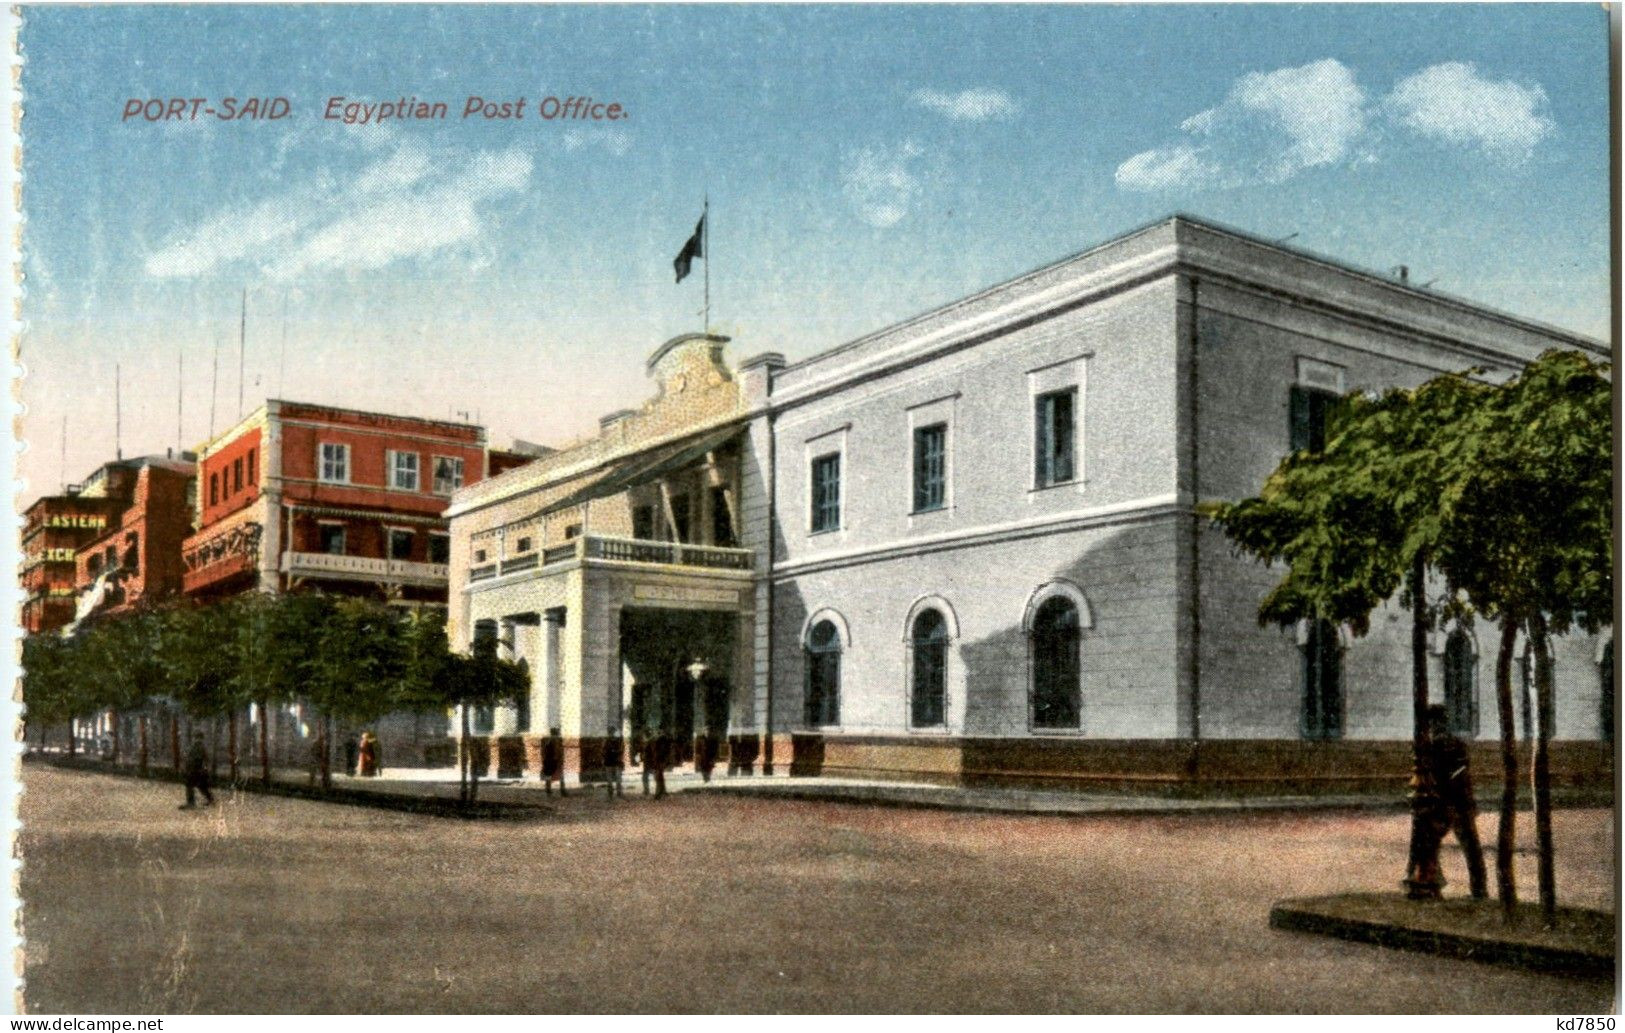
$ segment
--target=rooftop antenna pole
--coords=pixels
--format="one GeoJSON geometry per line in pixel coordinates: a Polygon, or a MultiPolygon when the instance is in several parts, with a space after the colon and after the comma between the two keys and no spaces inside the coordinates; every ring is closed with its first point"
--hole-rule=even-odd
{"type": "Polygon", "coordinates": [[[277,386],[278,397],[282,397],[285,372],[285,367],[288,323],[288,294],[284,291],[282,318],[282,329],[277,386]]]}
{"type": "Polygon", "coordinates": [[[215,430],[218,377],[218,364],[220,345],[220,334],[218,328],[215,334],[211,381],[211,394],[209,428],[209,438],[213,439],[215,430]]]}
{"type": "Polygon", "coordinates": [[[122,460],[121,437],[121,365],[116,363],[115,368],[115,460],[122,460]]]}
{"type": "Polygon", "coordinates": [[[711,254],[709,239],[710,225],[708,211],[708,191],[707,189],[702,206],[702,255],[705,264],[704,273],[704,330],[708,335],[711,329],[710,308],[709,273],[711,254]]]}
{"type": "Polygon", "coordinates": [[[238,416],[240,421],[243,414],[244,386],[244,364],[246,341],[246,297],[247,291],[245,286],[242,292],[240,327],[239,360],[239,397],[238,416]]]}

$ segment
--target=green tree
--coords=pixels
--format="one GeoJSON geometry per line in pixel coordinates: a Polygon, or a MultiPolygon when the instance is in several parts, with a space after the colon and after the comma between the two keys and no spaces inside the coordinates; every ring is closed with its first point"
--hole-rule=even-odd
{"type": "Polygon", "coordinates": [[[1511,664],[1517,629],[1526,628],[1535,658],[1537,732],[1532,760],[1540,901],[1546,924],[1555,921],[1556,895],[1551,824],[1549,750],[1554,706],[1550,636],[1577,628],[1594,634],[1611,622],[1613,599],[1612,393],[1607,368],[1576,352],[1551,351],[1493,392],[1471,414],[1440,432],[1439,448],[1450,453],[1455,476],[1439,500],[1442,540],[1438,563],[1452,584],[1479,611],[1499,621],[1501,631],[1496,670],[1503,766],[1506,775],[1497,845],[1497,870],[1505,912],[1510,919],[1515,909],[1512,866],[1517,767],[1511,703],[1511,664]]]}
{"type": "MultiPolygon", "coordinates": [[[[1434,440],[1439,427],[1453,424],[1474,410],[1483,389],[1465,376],[1441,376],[1413,390],[1392,389],[1377,395],[1350,394],[1332,412],[1324,448],[1319,453],[1303,451],[1285,457],[1255,498],[1203,507],[1241,552],[1267,563],[1285,565],[1284,577],[1260,602],[1259,622],[1289,624],[1305,618],[1345,624],[1359,637],[1369,632],[1371,613],[1397,594],[1410,613],[1413,722],[1413,764],[1419,785],[1425,784],[1426,710],[1428,699],[1428,635],[1438,617],[1428,595],[1428,572],[1440,547],[1442,528],[1436,502],[1455,472],[1454,457],[1441,451],[1434,440]]],[[[1423,832],[1424,813],[1419,809],[1413,821],[1413,858],[1423,832]]]]}
{"type": "Polygon", "coordinates": [[[331,742],[334,718],[350,723],[368,723],[399,707],[401,681],[406,673],[403,623],[399,611],[380,602],[362,599],[343,599],[336,602],[315,636],[311,677],[307,694],[322,714],[322,780],[324,788],[331,786],[331,742]]]}

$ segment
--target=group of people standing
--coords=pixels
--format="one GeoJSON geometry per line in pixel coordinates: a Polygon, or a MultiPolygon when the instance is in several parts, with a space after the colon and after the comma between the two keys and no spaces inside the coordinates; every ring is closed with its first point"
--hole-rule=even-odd
{"type": "Polygon", "coordinates": [[[381,775],[381,749],[375,734],[370,730],[362,733],[358,740],[353,734],[345,742],[346,773],[360,777],[376,777],[381,775]]]}
{"type": "MultiPolygon", "coordinates": [[[[635,731],[630,744],[630,762],[641,767],[642,793],[659,799],[667,795],[665,772],[680,763],[678,743],[664,728],[635,731]]],[[[623,777],[628,761],[628,743],[617,726],[607,727],[602,749],[601,762],[607,795],[612,799],[624,795],[623,777]]],[[[564,746],[559,727],[554,727],[542,741],[540,753],[540,776],[546,793],[551,796],[553,783],[557,782],[561,797],[568,795],[564,779],[564,746]]],[[[704,781],[709,782],[720,753],[720,738],[706,733],[696,738],[693,748],[694,767],[704,781]]],[[[739,748],[731,738],[729,774],[743,770],[739,748]]]]}

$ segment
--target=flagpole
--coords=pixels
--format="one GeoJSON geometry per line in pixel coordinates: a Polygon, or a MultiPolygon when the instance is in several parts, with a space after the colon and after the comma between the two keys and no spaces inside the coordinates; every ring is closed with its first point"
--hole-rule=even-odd
{"type": "Polygon", "coordinates": [[[708,335],[711,329],[710,318],[709,269],[711,253],[709,239],[708,192],[707,190],[702,207],[702,225],[703,229],[702,250],[705,263],[704,274],[704,330],[708,335]]]}

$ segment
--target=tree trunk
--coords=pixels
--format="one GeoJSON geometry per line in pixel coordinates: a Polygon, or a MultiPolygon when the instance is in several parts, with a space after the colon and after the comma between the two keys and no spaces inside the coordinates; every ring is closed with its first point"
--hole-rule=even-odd
{"type": "Polygon", "coordinates": [[[139,771],[142,776],[147,776],[149,767],[148,716],[143,712],[139,717],[139,771]]]}
{"type": "Polygon", "coordinates": [[[331,740],[332,724],[331,717],[324,714],[321,719],[319,748],[320,754],[320,773],[322,788],[329,791],[332,787],[331,752],[331,740]]]}
{"type": "Polygon", "coordinates": [[[172,767],[178,774],[181,770],[180,735],[178,715],[172,712],[170,716],[170,741],[172,757],[172,767]]]}
{"type": "Polygon", "coordinates": [[[470,802],[469,779],[472,768],[469,747],[469,734],[470,728],[467,706],[459,706],[460,732],[458,747],[459,759],[459,798],[464,803],[470,802]]]}
{"type": "Polygon", "coordinates": [[[1503,774],[1503,785],[1498,827],[1496,862],[1498,895],[1502,905],[1504,921],[1508,924],[1515,922],[1517,898],[1514,876],[1515,831],[1518,775],[1517,742],[1512,693],[1512,672],[1518,623],[1508,617],[1503,617],[1496,666],[1496,689],[1503,774]]]}
{"type": "Polygon", "coordinates": [[[1429,697],[1428,660],[1428,634],[1430,626],[1426,597],[1426,560],[1420,549],[1413,558],[1411,574],[1412,586],[1412,619],[1411,638],[1413,706],[1413,754],[1416,770],[1421,772],[1426,764],[1427,732],[1426,713],[1429,697]]]}
{"type": "Polygon", "coordinates": [[[112,760],[116,766],[121,760],[121,718],[118,710],[112,710],[112,760]]]}
{"type": "Polygon", "coordinates": [[[1443,886],[1439,874],[1437,841],[1431,830],[1436,801],[1428,768],[1428,742],[1426,714],[1429,694],[1428,663],[1428,634],[1430,626],[1426,595],[1426,560],[1419,550],[1413,558],[1410,572],[1413,729],[1413,773],[1409,798],[1412,819],[1405,883],[1410,899],[1437,899],[1443,886]]]}
{"type": "Polygon", "coordinates": [[[77,751],[77,736],[74,718],[70,717],[68,720],[67,753],[70,758],[75,756],[77,751]]]}
{"type": "Polygon", "coordinates": [[[237,731],[237,712],[234,705],[228,713],[228,742],[229,776],[230,781],[234,783],[238,780],[239,774],[238,740],[237,731]]]}
{"type": "Polygon", "coordinates": [[[1537,613],[1529,621],[1531,646],[1535,649],[1536,733],[1532,762],[1532,771],[1538,863],[1538,886],[1544,926],[1549,928],[1555,924],[1556,901],[1549,759],[1549,746],[1554,720],[1553,675],[1546,622],[1543,614],[1537,613]]]}
{"type": "Polygon", "coordinates": [[[269,751],[268,747],[269,733],[270,712],[267,700],[261,699],[259,706],[259,737],[262,784],[268,787],[271,780],[269,751]]]}

